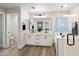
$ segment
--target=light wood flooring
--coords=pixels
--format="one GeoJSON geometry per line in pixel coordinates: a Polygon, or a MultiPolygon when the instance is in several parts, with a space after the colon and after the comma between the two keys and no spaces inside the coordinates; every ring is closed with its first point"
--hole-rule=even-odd
{"type": "Polygon", "coordinates": [[[48,47],[36,46],[26,45],[25,47],[20,50],[17,49],[16,46],[11,46],[10,48],[4,49],[0,49],[0,56],[55,56],[55,51],[53,47],[48,47]]]}

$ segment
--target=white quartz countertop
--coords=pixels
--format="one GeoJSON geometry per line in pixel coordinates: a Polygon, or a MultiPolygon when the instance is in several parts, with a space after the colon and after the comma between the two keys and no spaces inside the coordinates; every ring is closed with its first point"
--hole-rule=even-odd
{"type": "MultiPolygon", "coordinates": [[[[67,34],[66,36],[62,38],[61,36],[56,36],[56,39],[58,40],[61,39],[59,40],[63,39],[67,39],[67,34]]],[[[79,39],[79,36],[75,36],[74,38],[77,39],[79,39]]],[[[73,39],[73,37],[74,36],[70,36],[69,39],[73,39]]]]}
{"type": "Polygon", "coordinates": [[[24,35],[31,34],[54,34],[52,33],[24,33],[24,35]]]}
{"type": "Polygon", "coordinates": [[[60,36],[56,36],[56,39],[67,39],[67,36],[63,37],[59,35],[60,36]]]}
{"type": "Polygon", "coordinates": [[[63,37],[59,36],[56,36],[57,39],[61,39],[63,37]]]}

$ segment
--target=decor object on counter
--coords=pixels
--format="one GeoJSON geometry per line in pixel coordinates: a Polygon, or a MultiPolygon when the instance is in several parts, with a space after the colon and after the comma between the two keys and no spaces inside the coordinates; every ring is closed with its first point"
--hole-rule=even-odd
{"type": "Polygon", "coordinates": [[[46,28],[45,31],[45,33],[48,33],[48,30],[50,29],[46,28]]]}
{"type": "Polygon", "coordinates": [[[64,35],[63,35],[62,31],[60,34],[62,38],[66,36],[64,35]]]}

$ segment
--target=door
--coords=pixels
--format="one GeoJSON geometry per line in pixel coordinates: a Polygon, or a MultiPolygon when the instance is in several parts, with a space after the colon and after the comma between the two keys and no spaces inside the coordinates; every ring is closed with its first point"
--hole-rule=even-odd
{"type": "Polygon", "coordinates": [[[18,36],[18,18],[17,14],[13,13],[8,13],[7,16],[7,47],[11,46],[9,45],[10,41],[10,36],[12,36],[16,38],[17,39],[13,39],[17,42],[18,36]]]}
{"type": "Polygon", "coordinates": [[[5,48],[5,16],[3,12],[1,13],[0,14],[0,48],[5,48]]]}
{"type": "Polygon", "coordinates": [[[2,41],[3,37],[2,32],[2,14],[0,14],[0,47],[2,47],[2,41]]]}

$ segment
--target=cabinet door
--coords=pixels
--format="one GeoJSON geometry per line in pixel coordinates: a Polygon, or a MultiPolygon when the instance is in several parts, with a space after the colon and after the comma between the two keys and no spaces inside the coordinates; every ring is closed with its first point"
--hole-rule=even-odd
{"type": "Polygon", "coordinates": [[[26,44],[34,45],[35,43],[35,35],[26,35],[26,44]]]}
{"type": "Polygon", "coordinates": [[[36,38],[35,43],[35,45],[41,45],[41,43],[40,38],[36,38]]]}
{"type": "Polygon", "coordinates": [[[34,38],[34,43],[35,41],[34,45],[40,45],[40,41],[41,39],[40,35],[35,35],[34,38]]]}
{"type": "Polygon", "coordinates": [[[26,44],[30,44],[31,42],[31,35],[25,35],[26,44]]]}
{"type": "Polygon", "coordinates": [[[50,35],[42,35],[41,44],[47,46],[52,46],[52,42],[51,37],[50,35]]]}

